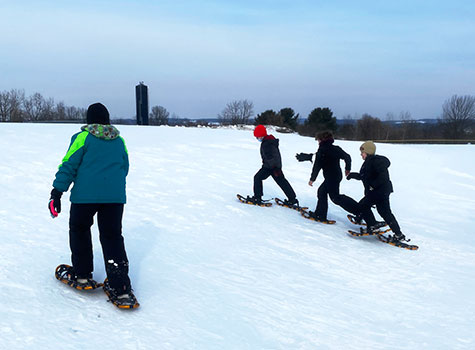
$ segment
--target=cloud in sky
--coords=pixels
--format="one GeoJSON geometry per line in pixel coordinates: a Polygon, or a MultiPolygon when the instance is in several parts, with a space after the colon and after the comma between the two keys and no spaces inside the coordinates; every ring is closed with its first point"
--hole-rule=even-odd
{"type": "Polygon", "coordinates": [[[383,118],[388,113],[411,112],[413,117],[436,117],[440,114],[442,103],[453,94],[475,94],[475,4],[471,1],[401,1],[388,3],[383,1],[338,1],[332,2],[295,0],[227,1],[52,1],[0,1],[0,25],[2,40],[0,90],[25,89],[27,95],[37,92],[67,104],[82,107],[97,101],[104,101],[114,117],[129,117],[135,114],[134,86],[141,80],[149,87],[150,104],[163,106],[182,117],[214,117],[232,100],[245,98],[254,101],[255,112],[291,107],[305,117],[314,107],[329,106],[338,117],[366,113],[383,118]]]}

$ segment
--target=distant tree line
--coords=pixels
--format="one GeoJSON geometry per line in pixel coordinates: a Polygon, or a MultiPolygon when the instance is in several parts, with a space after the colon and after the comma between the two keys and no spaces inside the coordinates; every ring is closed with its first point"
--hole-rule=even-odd
{"type": "Polygon", "coordinates": [[[396,118],[389,114],[389,121],[385,121],[365,113],[356,121],[349,118],[339,125],[330,108],[326,107],[318,107],[312,110],[302,124],[298,122],[299,114],[295,114],[294,110],[289,107],[284,108],[279,111],[267,110],[259,114],[253,119],[253,103],[247,100],[235,101],[227,104],[223,111],[218,116],[221,123],[226,125],[241,124],[261,124],[279,126],[281,131],[290,130],[295,131],[302,135],[314,137],[319,132],[327,130],[332,131],[337,137],[350,140],[378,140],[382,141],[443,139],[454,140],[475,140],[475,96],[462,96],[454,95],[443,103],[441,116],[436,123],[425,123],[413,120],[409,112],[401,112],[397,123],[392,121],[396,118]],[[246,105],[245,114],[243,106],[246,105]]]}
{"type": "Polygon", "coordinates": [[[317,113],[318,108],[311,113],[305,122],[303,128],[299,132],[302,134],[311,134],[316,128],[317,130],[326,129],[334,131],[337,137],[352,140],[378,140],[382,141],[443,139],[448,140],[475,140],[475,96],[462,96],[454,95],[443,103],[441,117],[434,123],[425,123],[413,120],[409,112],[401,112],[397,123],[393,122],[394,116],[389,115],[389,121],[384,121],[368,114],[363,114],[361,118],[354,123],[349,122],[337,127],[329,109],[322,109],[317,113]],[[317,117],[312,119],[312,114],[317,114],[317,117]]]}
{"type": "Polygon", "coordinates": [[[45,98],[39,93],[35,93],[30,96],[26,96],[23,90],[11,89],[13,90],[0,92],[0,122],[29,122],[52,121],[85,121],[86,117],[86,109],[70,106],[66,106],[63,102],[55,103],[52,98],[45,98]]]}
{"type": "MultiPolygon", "coordinates": [[[[346,118],[339,123],[329,107],[318,107],[312,110],[303,122],[299,119],[300,115],[291,108],[286,107],[276,111],[269,109],[257,114],[254,118],[254,106],[252,101],[246,99],[229,102],[217,117],[218,125],[256,125],[260,124],[276,126],[280,132],[297,132],[302,135],[314,137],[316,133],[327,130],[332,131],[336,137],[351,140],[379,140],[379,141],[444,139],[455,140],[475,140],[475,96],[468,95],[462,96],[454,95],[443,103],[441,116],[436,123],[422,123],[412,118],[409,112],[401,112],[397,122],[390,122],[396,118],[392,115],[388,115],[390,121],[384,121],[368,114],[364,114],[358,119],[346,118]]],[[[70,106],[66,106],[63,102],[55,103],[52,98],[44,98],[39,92],[27,97],[24,90],[13,90],[0,92],[0,122],[24,122],[65,121],[86,122],[86,109],[70,106]]],[[[217,126],[213,123],[202,120],[192,120],[178,117],[175,113],[171,115],[164,106],[153,106],[149,115],[149,125],[210,126],[217,126]]],[[[135,122],[131,119],[115,119],[114,124],[130,124],[135,122]]]]}
{"type": "Polygon", "coordinates": [[[363,114],[361,118],[354,123],[349,122],[340,125],[336,133],[337,137],[350,140],[380,140],[378,141],[413,140],[442,139],[446,137],[439,121],[435,123],[426,123],[417,121],[410,118],[400,120],[396,123],[391,120],[385,121],[367,114],[363,114]]]}

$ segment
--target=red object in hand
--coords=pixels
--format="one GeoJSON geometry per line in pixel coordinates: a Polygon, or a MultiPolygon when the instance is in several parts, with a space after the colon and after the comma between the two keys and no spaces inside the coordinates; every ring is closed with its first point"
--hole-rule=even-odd
{"type": "Polygon", "coordinates": [[[52,218],[54,218],[58,216],[58,212],[55,210],[54,205],[54,199],[51,199],[49,202],[48,208],[49,208],[52,218]]]}

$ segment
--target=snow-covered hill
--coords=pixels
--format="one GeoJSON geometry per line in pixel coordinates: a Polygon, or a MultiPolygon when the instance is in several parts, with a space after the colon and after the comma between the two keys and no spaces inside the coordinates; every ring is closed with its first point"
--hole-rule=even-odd
{"type": "MultiPolygon", "coordinates": [[[[131,166],[127,184],[128,196],[123,225],[133,285],[142,308],[134,311],[121,311],[112,306],[100,290],[89,293],[75,291],[54,279],[54,268],[61,263],[69,263],[68,228],[69,193],[63,196],[63,211],[57,219],[51,219],[46,207],[55,172],[69,144],[70,136],[79,130],[79,125],[2,124],[0,128],[0,223],[2,240],[0,246],[0,349],[399,349],[475,349],[475,161],[475,147],[470,145],[378,145],[377,153],[387,155],[392,163],[390,170],[395,192],[391,197],[392,208],[405,234],[421,247],[418,251],[408,251],[383,244],[373,237],[357,239],[345,234],[351,226],[342,209],[330,203],[329,217],[338,221],[331,227],[303,219],[297,212],[281,207],[264,208],[244,205],[236,200],[236,193],[251,194],[253,176],[260,166],[259,144],[247,130],[123,126],[119,128],[127,143],[131,166]]],[[[279,138],[285,173],[303,205],[314,207],[320,176],[313,188],[307,185],[312,165],[295,161],[296,152],[314,152],[318,146],[313,139],[292,135],[274,134],[279,138]]],[[[358,170],[362,163],[358,149],[360,143],[337,141],[353,158],[353,170],[358,170]]],[[[106,277],[95,226],[95,278],[100,281],[106,277]]],[[[361,182],[343,180],[341,191],[359,200],[363,192],[361,182]]],[[[265,198],[284,197],[276,184],[269,178],[264,184],[265,198]]]]}

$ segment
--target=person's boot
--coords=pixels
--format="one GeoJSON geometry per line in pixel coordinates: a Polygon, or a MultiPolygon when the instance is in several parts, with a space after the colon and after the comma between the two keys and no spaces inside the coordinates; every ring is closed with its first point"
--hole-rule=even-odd
{"type": "Polygon", "coordinates": [[[87,274],[87,276],[80,276],[76,275],[72,266],[65,264],[60,264],[56,269],[55,273],[55,277],[60,281],[74,288],[81,290],[90,290],[95,289],[103,285],[92,279],[92,273],[87,274]]]}
{"type": "Polygon", "coordinates": [[[400,233],[395,233],[395,234],[391,236],[391,241],[397,243],[405,241],[407,241],[407,240],[404,234],[400,233]]]}
{"type": "Polygon", "coordinates": [[[107,278],[104,282],[103,288],[109,299],[113,304],[119,308],[126,309],[138,308],[140,305],[137,300],[131,288],[128,288],[127,292],[122,291],[117,291],[116,289],[112,288],[107,278]]]}
{"type": "Polygon", "coordinates": [[[260,205],[262,204],[262,200],[261,197],[257,196],[253,196],[251,197],[247,196],[246,200],[247,200],[252,203],[255,204],[260,205]]]}
{"type": "Polygon", "coordinates": [[[120,308],[137,308],[139,305],[132,291],[128,274],[128,261],[115,262],[113,259],[107,261],[106,266],[106,272],[108,276],[104,282],[104,286],[103,288],[112,303],[120,308]]]}
{"type": "Polygon", "coordinates": [[[374,230],[375,229],[379,229],[385,226],[387,226],[386,222],[384,221],[376,221],[376,223],[372,226],[374,230]]]}
{"type": "Polygon", "coordinates": [[[290,208],[299,207],[299,202],[295,197],[294,199],[284,200],[284,204],[287,206],[292,207],[290,208]]]}
{"type": "Polygon", "coordinates": [[[355,224],[356,225],[363,225],[363,221],[362,216],[361,214],[355,215],[348,214],[347,217],[351,223],[355,224]]]}

